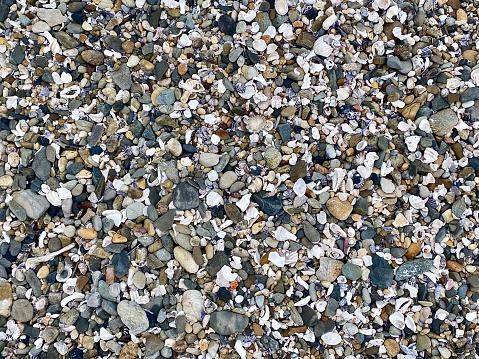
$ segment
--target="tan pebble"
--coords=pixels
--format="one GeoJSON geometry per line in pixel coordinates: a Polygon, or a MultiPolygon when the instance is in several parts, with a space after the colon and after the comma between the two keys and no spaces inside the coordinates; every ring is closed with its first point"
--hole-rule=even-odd
{"type": "Polygon", "coordinates": [[[263,221],[259,222],[258,222],[254,224],[253,223],[252,230],[252,234],[258,234],[264,228],[265,224],[265,222],[263,221]]]}
{"type": "Polygon", "coordinates": [[[264,332],[264,331],[261,326],[257,323],[253,323],[252,326],[252,328],[256,336],[259,337],[263,336],[264,332]]]}
{"type": "Polygon", "coordinates": [[[387,353],[390,358],[392,358],[396,356],[400,353],[400,348],[398,343],[393,339],[390,338],[385,340],[384,345],[386,349],[387,353]]]}
{"type": "Polygon", "coordinates": [[[118,233],[115,233],[112,238],[112,243],[119,244],[125,243],[127,242],[127,238],[118,233]]]}
{"type": "Polygon", "coordinates": [[[176,260],[177,260],[183,269],[189,273],[196,273],[199,269],[199,265],[195,262],[191,253],[185,249],[181,247],[178,246],[174,248],[174,256],[176,260]]]}
{"type": "Polygon", "coordinates": [[[18,166],[20,162],[20,157],[17,152],[12,152],[8,154],[8,159],[7,159],[10,166],[14,167],[18,167],[18,166]]]}
{"type": "Polygon", "coordinates": [[[454,272],[461,272],[463,268],[463,266],[459,263],[455,261],[449,260],[447,261],[446,262],[446,267],[454,272]]]}
{"type": "Polygon", "coordinates": [[[97,236],[97,232],[95,229],[91,228],[82,228],[77,231],[78,235],[84,239],[90,240],[96,238],[97,236]]]}
{"type": "Polygon", "coordinates": [[[208,348],[208,344],[209,344],[207,339],[201,339],[199,342],[199,347],[201,351],[206,351],[208,348]]]}
{"type": "Polygon", "coordinates": [[[421,251],[421,244],[417,243],[411,243],[406,252],[405,255],[408,260],[410,260],[416,257],[421,251]]]}
{"type": "Polygon", "coordinates": [[[138,344],[136,344],[130,341],[130,342],[125,345],[121,350],[119,355],[119,359],[133,359],[138,358],[138,344]]]}
{"type": "Polygon", "coordinates": [[[210,244],[208,244],[205,248],[205,250],[206,256],[208,260],[212,258],[214,253],[214,249],[212,245],[210,244]]]}
{"type": "Polygon", "coordinates": [[[462,54],[463,58],[471,62],[475,62],[476,60],[476,58],[479,53],[478,51],[474,50],[465,50],[462,54]]]}
{"type": "Polygon", "coordinates": [[[12,186],[13,182],[13,178],[12,177],[8,175],[5,175],[0,177],[0,186],[3,187],[8,187],[12,186]]]}
{"type": "Polygon", "coordinates": [[[40,268],[37,273],[37,277],[40,279],[42,279],[46,278],[49,274],[49,267],[46,265],[45,265],[41,267],[40,268]]]}
{"type": "Polygon", "coordinates": [[[461,8],[462,9],[458,9],[456,13],[456,17],[457,21],[462,21],[467,22],[468,18],[466,12],[461,8]]]}
{"type": "Polygon", "coordinates": [[[92,177],[92,173],[89,171],[85,169],[82,169],[81,171],[77,173],[75,177],[78,179],[88,179],[92,177]]]}
{"type": "Polygon", "coordinates": [[[352,204],[348,201],[342,201],[337,197],[332,197],[334,198],[330,198],[326,203],[326,206],[328,210],[331,214],[332,215],[339,220],[346,220],[352,212],[353,208],[352,204]]]}

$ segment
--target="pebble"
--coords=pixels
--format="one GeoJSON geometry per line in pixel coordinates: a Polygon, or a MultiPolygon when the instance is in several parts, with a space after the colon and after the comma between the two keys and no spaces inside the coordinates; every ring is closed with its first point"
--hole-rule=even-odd
{"type": "Polygon", "coordinates": [[[25,299],[16,299],[18,300],[14,300],[11,309],[11,317],[15,320],[21,323],[27,323],[31,321],[33,317],[34,313],[33,307],[29,300],[25,299]]]}
{"type": "Polygon", "coordinates": [[[236,333],[244,331],[248,325],[249,321],[247,316],[234,312],[225,310],[223,311],[217,311],[212,313],[210,319],[210,323],[211,327],[217,334],[222,335],[228,336],[236,333]]]}
{"type": "Polygon", "coordinates": [[[177,246],[176,248],[175,246],[173,253],[174,253],[174,257],[185,271],[189,273],[195,273],[198,271],[199,267],[197,263],[195,262],[193,257],[191,253],[185,249],[181,247],[177,246]]]}
{"type": "Polygon", "coordinates": [[[173,203],[175,207],[179,210],[185,210],[195,208],[199,206],[199,194],[197,189],[189,184],[185,182],[180,182],[175,188],[173,196],[173,203]]]}
{"type": "Polygon", "coordinates": [[[119,301],[117,308],[118,314],[123,323],[128,327],[133,334],[139,334],[145,331],[149,328],[149,322],[144,309],[140,307],[137,303],[126,300],[119,301]]]}
{"type": "Polygon", "coordinates": [[[203,296],[200,291],[196,290],[188,290],[183,293],[181,302],[183,310],[188,318],[192,318],[194,320],[199,321],[203,318],[201,314],[204,309],[204,300],[203,296]]]}
{"type": "Polygon", "coordinates": [[[37,220],[47,211],[50,206],[50,204],[46,198],[37,194],[36,194],[29,190],[21,190],[23,191],[16,192],[12,194],[12,199],[14,203],[22,208],[25,212],[26,216],[32,219],[37,220]]]}
{"type": "Polygon", "coordinates": [[[336,197],[332,197],[334,198],[330,198],[326,203],[326,206],[328,210],[331,214],[333,216],[339,220],[346,220],[349,216],[351,213],[353,209],[353,207],[351,203],[347,201],[343,201],[336,197]]]}

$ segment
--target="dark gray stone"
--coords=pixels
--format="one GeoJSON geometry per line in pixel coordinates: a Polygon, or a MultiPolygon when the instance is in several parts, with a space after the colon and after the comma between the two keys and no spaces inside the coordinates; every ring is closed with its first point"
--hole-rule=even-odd
{"type": "Polygon", "coordinates": [[[129,90],[130,89],[132,85],[131,73],[126,63],[122,63],[117,71],[115,71],[111,73],[111,77],[114,83],[121,89],[125,90],[129,90]]]}
{"type": "Polygon", "coordinates": [[[47,158],[47,149],[46,147],[42,147],[36,154],[33,160],[32,165],[32,169],[34,170],[35,174],[40,180],[45,181],[50,177],[50,173],[51,165],[47,158]]]}
{"type": "Polygon", "coordinates": [[[180,210],[185,210],[195,208],[199,206],[199,194],[198,189],[185,182],[180,182],[176,187],[174,191],[173,198],[173,203],[176,208],[180,210]]]}
{"type": "Polygon", "coordinates": [[[375,254],[372,259],[372,264],[370,268],[370,277],[371,283],[381,289],[387,288],[392,284],[393,280],[393,267],[384,259],[375,254]]]}
{"type": "Polygon", "coordinates": [[[282,209],[283,208],[281,200],[275,196],[269,197],[263,197],[258,194],[259,193],[254,193],[252,196],[252,200],[259,205],[260,210],[267,214],[268,215],[273,216],[279,213],[282,209]]]}
{"type": "Polygon", "coordinates": [[[469,87],[463,92],[460,98],[461,102],[465,102],[474,101],[478,99],[479,99],[479,87],[469,87]]]}
{"type": "Polygon", "coordinates": [[[417,275],[422,274],[430,269],[433,264],[432,260],[421,258],[422,259],[417,259],[409,261],[403,264],[397,268],[395,277],[396,281],[405,280],[417,275]]]}

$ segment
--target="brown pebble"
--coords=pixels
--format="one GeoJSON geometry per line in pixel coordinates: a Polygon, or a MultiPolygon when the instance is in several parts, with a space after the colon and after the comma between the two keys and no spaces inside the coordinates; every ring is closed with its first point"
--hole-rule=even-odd
{"type": "Polygon", "coordinates": [[[185,75],[188,70],[188,66],[187,63],[181,63],[178,67],[178,74],[181,76],[185,75]]]}
{"type": "Polygon", "coordinates": [[[204,259],[202,255],[201,247],[199,246],[194,246],[193,249],[192,254],[193,252],[193,258],[198,265],[201,266],[204,264],[204,259]]]}
{"type": "Polygon", "coordinates": [[[84,276],[78,276],[77,279],[76,286],[76,290],[81,291],[89,281],[88,277],[84,276]]]}
{"type": "Polygon", "coordinates": [[[178,352],[176,353],[181,353],[185,352],[188,346],[187,342],[183,340],[179,340],[175,342],[172,347],[173,351],[178,352]]]}
{"type": "Polygon", "coordinates": [[[462,145],[458,142],[454,142],[456,143],[452,144],[451,148],[458,159],[460,159],[464,157],[462,145]]]}
{"type": "Polygon", "coordinates": [[[405,255],[408,260],[410,260],[416,257],[421,251],[421,244],[419,243],[411,243],[411,245],[409,246],[405,255]]]}
{"type": "Polygon", "coordinates": [[[251,327],[257,337],[260,337],[264,335],[264,331],[261,326],[257,323],[253,323],[251,327]]]}
{"type": "Polygon", "coordinates": [[[449,260],[447,261],[446,262],[446,267],[454,272],[461,272],[463,268],[463,266],[459,263],[455,261],[449,260]]]}
{"type": "Polygon", "coordinates": [[[116,281],[116,278],[114,272],[114,267],[111,266],[106,269],[105,279],[106,283],[110,285],[116,281]]]}

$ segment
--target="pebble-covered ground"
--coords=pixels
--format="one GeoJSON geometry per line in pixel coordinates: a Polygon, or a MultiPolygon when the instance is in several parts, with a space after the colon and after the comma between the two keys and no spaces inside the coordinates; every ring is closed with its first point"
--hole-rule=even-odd
{"type": "Polygon", "coordinates": [[[479,2],[454,0],[216,0],[115,0],[71,1],[0,0],[0,358],[18,358],[146,358],[254,359],[365,358],[477,358],[479,337],[479,97],[478,34],[479,2]]]}

